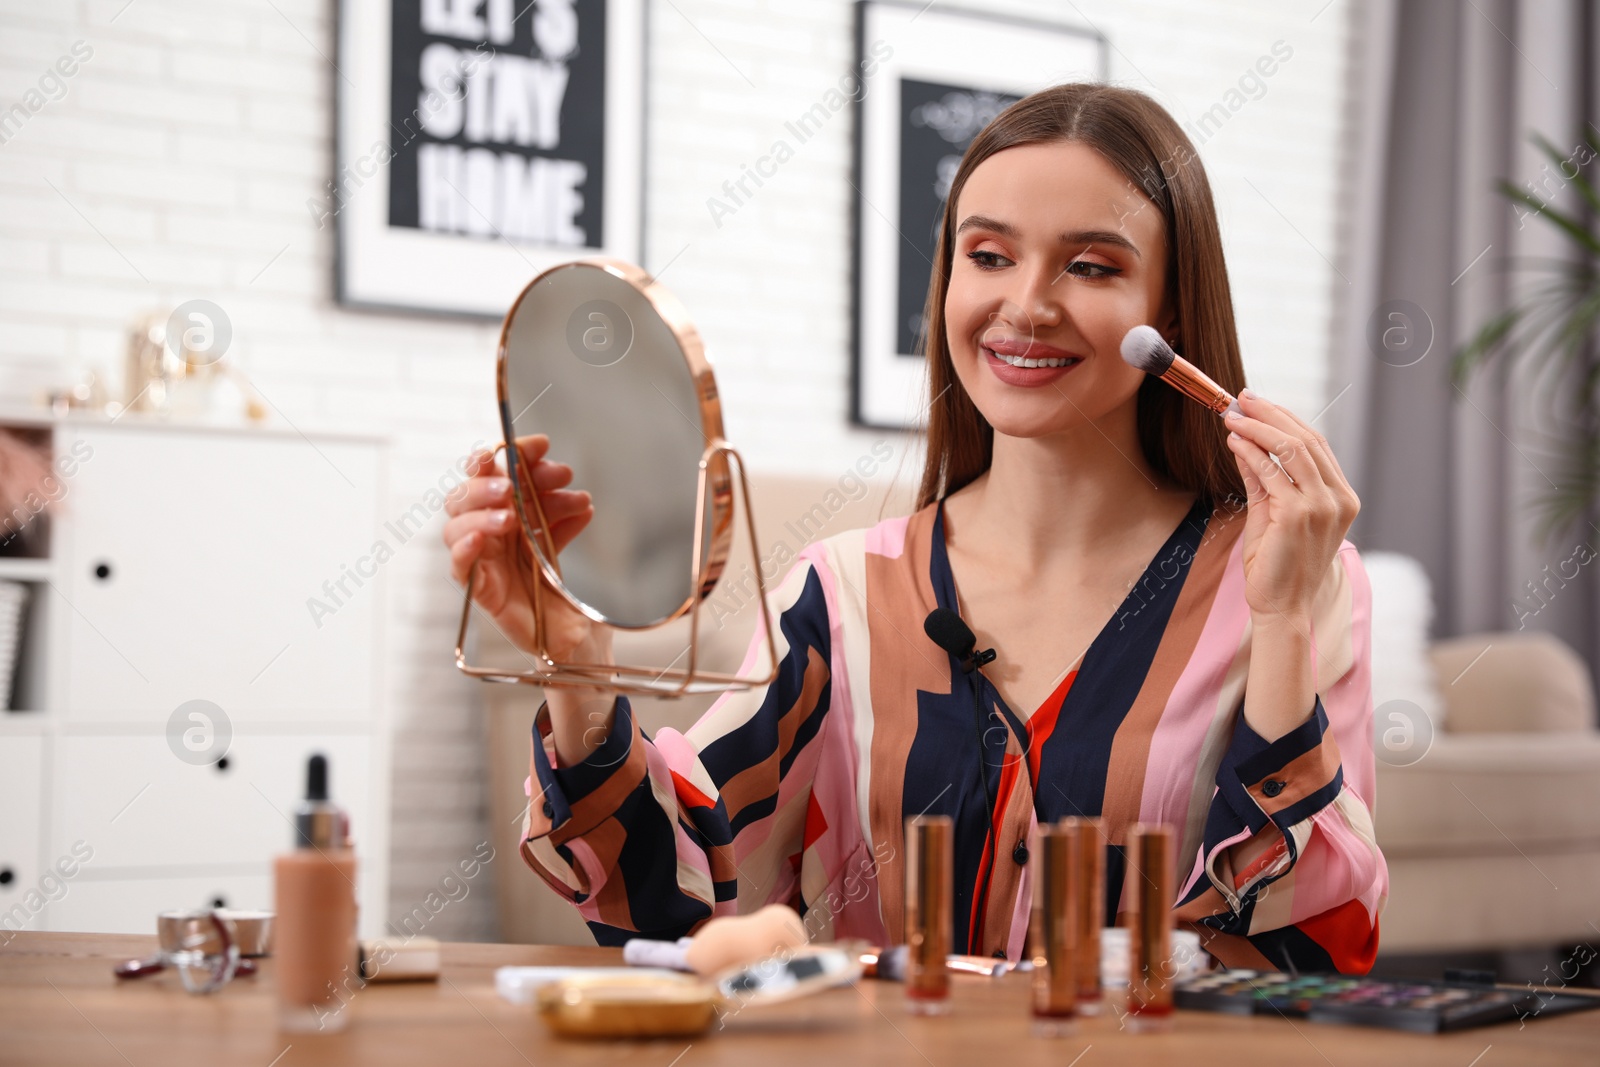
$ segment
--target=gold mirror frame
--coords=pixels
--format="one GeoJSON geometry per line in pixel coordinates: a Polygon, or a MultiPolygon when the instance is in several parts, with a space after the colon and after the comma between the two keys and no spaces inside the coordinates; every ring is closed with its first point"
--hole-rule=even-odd
{"type": "Polygon", "coordinates": [[[459,671],[488,682],[537,685],[550,684],[612,689],[626,694],[665,697],[746,689],[771,683],[779,669],[744,461],[723,436],[720,402],[710,364],[697,331],[680,303],[645,270],[626,262],[601,256],[561,263],[540,273],[523,288],[504,318],[497,348],[497,396],[504,439],[494,453],[504,452],[520,527],[519,571],[531,591],[537,668],[526,672],[468,665],[465,650],[478,562],[469,571],[454,652],[459,671]],[[698,466],[694,538],[690,570],[690,596],[667,617],[642,627],[614,624],[567,589],[536,492],[519,477],[508,393],[508,350],[511,327],[521,303],[544,277],[576,265],[598,267],[635,287],[667,326],[686,362],[695,386],[705,444],[698,466]],[[736,674],[697,670],[699,605],[712,592],[730,553],[733,531],[733,492],[728,459],[736,465],[757,588],[757,600],[771,671],[764,677],[742,677],[736,674]],[[690,630],[687,665],[683,668],[555,661],[547,652],[543,619],[544,587],[539,571],[571,606],[595,622],[624,630],[643,631],[658,628],[688,613],[690,630]],[[706,528],[709,501],[711,529],[706,528]]]}

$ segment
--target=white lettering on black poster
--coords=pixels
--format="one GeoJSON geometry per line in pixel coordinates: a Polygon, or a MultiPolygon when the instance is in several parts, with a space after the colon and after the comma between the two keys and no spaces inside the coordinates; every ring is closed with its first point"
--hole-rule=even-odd
{"type": "Polygon", "coordinates": [[[605,0],[393,0],[393,58],[390,109],[398,151],[390,172],[389,225],[437,232],[568,247],[601,247],[604,176],[605,0]]]}

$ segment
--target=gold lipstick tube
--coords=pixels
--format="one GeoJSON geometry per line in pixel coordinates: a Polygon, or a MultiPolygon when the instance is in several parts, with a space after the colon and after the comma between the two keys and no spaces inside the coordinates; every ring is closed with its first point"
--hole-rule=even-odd
{"type": "Polygon", "coordinates": [[[1033,1029],[1036,1036],[1067,1036],[1075,1033],[1078,937],[1077,913],[1081,910],[1081,864],[1079,858],[1080,836],[1077,828],[1057,823],[1039,826],[1035,852],[1038,864],[1034,874],[1030,934],[1033,967],[1031,972],[1033,1029]]]}
{"type": "Polygon", "coordinates": [[[1173,1007],[1172,986],[1176,971],[1171,954],[1173,921],[1172,911],[1175,895],[1175,834],[1169,826],[1137,823],[1128,829],[1126,849],[1130,907],[1128,1028],[1134,1033],[1170,1030],[1173,1007]]]}
{"type": "Polygon", "coordinates": [[[1097,1015],[1102,1010],[1100,930],[1105,920],[1105,836],[1103,819],[1095,817],[1070,817],[1060,820],[1060,824],[1072,828],[1079,838],[1077,853],[1079,887],[1073,919],[1077,930],[1076,983],[1076,1010],[1079,1015],[1097,1015]]]}
{"type": "Polygon", "coordinates": [[[1236,404],[1235,398],[1202,371],[1180,356],[1176,356],[1161,379],[1200,404],[1218,414],[1222,414],[1236,404]]]}
{"type": "Polygon", "coordinates": [[[905,826],[906,861],[905,906],[905,939],[908,949],[905,981],[908,1010],[914,1014],[931,1015],[945,1014],[949,1009],[949,974],[947,964],[953,938],[953,823],[948,815],[908,817],[905,826]]]}

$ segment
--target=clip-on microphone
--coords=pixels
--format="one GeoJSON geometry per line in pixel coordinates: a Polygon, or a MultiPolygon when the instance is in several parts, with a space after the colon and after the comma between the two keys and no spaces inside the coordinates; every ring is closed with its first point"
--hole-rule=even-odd
{"type": "MultiPolygon", "coordinates": [[[[976,638],[973,632],[954,610],[941,607],[933,610],[925,619],[924,628],[927,635],[933,642],[957,659],[968,678],[973,696],[974,718],[983,793],[990,832],[999,835],[995,824],[993,800],[990,795],[990,784],[983,744],[983,716],[979,677],[982,667],[995,659],[997,654],[994,649],[975,650],[976,638]]],[[[968,949],[972,950],[970,929],[968,949]]]]}
{"type": "Polygon", "coordinates": [[[975,652],[976,636],[958,614],[950,609],[941,607],[933,610],[925,619],[924,628],[929,638],[960,661],[963,670],[969,674],[994,660],[997,654],[994,648],[975,652]]]}

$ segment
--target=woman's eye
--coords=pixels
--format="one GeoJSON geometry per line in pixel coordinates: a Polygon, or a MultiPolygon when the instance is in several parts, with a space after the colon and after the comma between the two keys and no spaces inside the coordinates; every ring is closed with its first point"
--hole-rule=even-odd
{"type": "Polygon", "coordinates": [[[1120,273],[1120,269],[1101,264],[1081,260],[1070,263],[1065,270],[1077,277],[1088,279],[1097,279],[1111,276],[1120,273]]]}
{"type": "Polygon", "coordinates": [[[969,259],[981,270],[990,270],[997,269],[1004,257],[997,253],[990,251],[972,251],[967,254],[969,259]]]}

